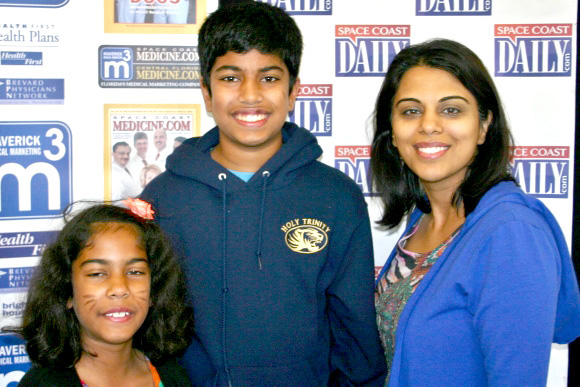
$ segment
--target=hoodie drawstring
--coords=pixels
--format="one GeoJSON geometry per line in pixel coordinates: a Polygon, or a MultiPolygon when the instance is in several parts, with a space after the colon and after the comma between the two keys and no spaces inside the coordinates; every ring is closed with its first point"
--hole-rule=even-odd
{"type": "Polygon", "coordinates": [[[261,258],[262,252],[261,250],[262,246],[262,239],[263,223],[265,208],[265,203],[267,188],[267,184],[270,173],[269,171],[264,171],[262,174],[263,179],[261,200],[260,217],[259,227],[258,234],[258,244],[256,254],[258,262],[259,269],[262,270],[262,262],[261,258]]]}
{"type": "Polygon", "coordinates": [[[231,387],[231,381],[226,348],[226,320],[227,304],[226,306],[228,289],[227,274],[227,175],[224,173],[219,173],[218,178],[222,183],[222,213],[223,217],[222,221],[223,235],[222,263],[223,267],[222,287],[222,354],[225,372],[228,383],[231,387]]]}

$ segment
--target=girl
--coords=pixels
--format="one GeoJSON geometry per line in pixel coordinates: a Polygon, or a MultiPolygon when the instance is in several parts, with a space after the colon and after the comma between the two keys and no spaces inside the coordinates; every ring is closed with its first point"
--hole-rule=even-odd
{"type": "MultiPolygon", "coordinates": [[[[151,212],[141,212],[147,219],[127,209],[112,205],[96,205],[82,211],[64,226],[55,243],[46,248],[30,286],[22,327],[10,331],[20,333],[27,342],[27,351],[34,364],[20,382],[20,386],[161,386],[165,387],[191,385],[184,370],[171,358],[187,347],[193,331],[192,309],[187,305],[186,292],[181,271],[168,242],[157,225],[151,221],[151,212]]],[[[142,202],[133,208],[147,208],[146,203],[142,202]]]]}
{"type": "Polygon", "coordinates": [[[516,185],[509,171],[510,131],[494,84],[479,58],[465,46],[449,40],[434,40],[403,49],[391,63],[376,104],[372,156],[373,180],[385,206],[381,224],[390,228],[397,226],[410,213],[408,227],[387,261],[377,281],[376,292],[377,322],[389,367],[389,386],[457,385],[462,386],[506,385],[546,385],[551,342],[568,343],[580,335],[580,301],[577,283],[564,237],[554,217],[540,201],[526,195],[516,185]]]}

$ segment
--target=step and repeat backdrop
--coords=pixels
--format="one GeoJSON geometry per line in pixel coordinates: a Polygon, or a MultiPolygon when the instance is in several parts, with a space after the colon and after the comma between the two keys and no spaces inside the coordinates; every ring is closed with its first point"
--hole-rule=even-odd
{"type": "MultiPolygon", "coordinates": [[[[215,0],[0,0],[0,327],[18,324],[25,304],[27,287],[43,250],[62,225],[62,212],[68,203],[80,200],[111,200],[138,195],[147,182],[164,170],[165,159],[184,138],[201,135],[214,126],[212,117],[205,112],[200,88],[200,73],[196,34],[205,17],[220,5],[215,0]]],[[[575,100],[577,0],[401,0],[262,0],[284,9],[294,17],[303,32],[305,44],[301,73],[302,84],[295,109],[288,119],[313,131],[324,151],[321,161],[344,172],[358,183],[367,199],[372,220],[378,220],[381,209],[370,184],[370,145],[374,102],[389,63],[403,47],[435,37],[451,38],[467,45],[480,56],[495,79],[507,111],[516,142],[511,170],[524,191],[544,201],[559,221],[571,243],[575,100]]],[[[23,341],[13,335],[0,335],[0,386],[15,386],[30,365],[23,341]]],[[[373,227],[376,269],[382,267],[400,231],[389,232],[373,227]]],[[[566,386],[567,346],[553,346],[549,385],[566,386]]]]}

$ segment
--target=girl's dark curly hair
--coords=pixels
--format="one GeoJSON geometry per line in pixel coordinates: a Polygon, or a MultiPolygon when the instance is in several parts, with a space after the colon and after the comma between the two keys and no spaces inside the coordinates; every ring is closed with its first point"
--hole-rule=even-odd
{"type": "Polygon", "coordinates": [[[72,367],[80,358],[83,351],[80,332],[80,325],[73,310],[67,308],[67,302],[72,296],[72,265],[80,253],[90,242],[95,234],[105,229],[107,223],[121,223],[134,226],[138,230],[140,237],[139,242],[147,253],[151,276],[151,306],[143,324],[133,337],[133,347],[142,351],[154,362],[159,363],[185,350],[193,334],[193,313],[189,301],[181,267],[173,252],[169,241],[156,223],[139,217],[126,208],[108,204],[97,204],[83,210],[68,221],[58,236],[56,242],[47,247],[31,281],[21,327],[4,329],[2,330],[20,334],[27,342],[26,346],[28,354],[32,361],[45,367],[60,368],[72,367]]]}
{"type": "Polygon", "coordinates": [[[480,121],[484,121],[491,113],[492,119],[489,125],[484,143],[478,146],[473,162],[469,165],[466,177],[454,195],[452,203],[456,208],[463,202],[466,216],[474,210],[482,196],[492,187],[501,181],[508,180],[514,181],[509,168],[510,146],[514,143],[498,93],[491,77],[482,62],[472,50],[457,42],[445,39],[434,39],[407,47],[399,52],[390,65],[376,102],[374,117],[375,132],[371,148],[371,162],[373,186],[382,199],[384,210],[382,218],[378,223],[389,228],[397,226],[405,215],[409,213],[415,206],[425,213],[431,213],[431,208],[417,176],[403,163],[398,151],[392,141],[393,129],[391,123],[393,100],[404,74],[413,67],[422,66],[444,70],[457,78],[471,93],[477,101],[480,121]]]}

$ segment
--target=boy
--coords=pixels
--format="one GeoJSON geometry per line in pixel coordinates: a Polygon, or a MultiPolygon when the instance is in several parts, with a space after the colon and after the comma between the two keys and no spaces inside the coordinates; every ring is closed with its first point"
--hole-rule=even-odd
{"type": "Polygon", "coordinates": [[[202,137],[186,140],[167,160],[167,171],[148,185],[141,197],[153,205],[157,220],[172,238],[183,257],[194,309],[198,342],[191,346],[185,364],[195,384],[199,382],[205,372],[192,354],[206,351],[216,373],[214,383],[218,385],[249,386],[269,385],[308,386],[370,384],[384,385],[386,368],[376,326],[373,298],[373,259],[370,227],[366,205],[358,186],[341,172],[317,161],[322,152],[315,139],[307,130],[285,122],[288,112],[293,109],[300,82],[297,77],[302,47],[301,34],[293,19],[280,9],[260,2],[249,2],[219,9],[205,21],[200,31],[198,44],[202,73],[202,92],[207,111],[212,113],[217,126],[202,137]]]}

